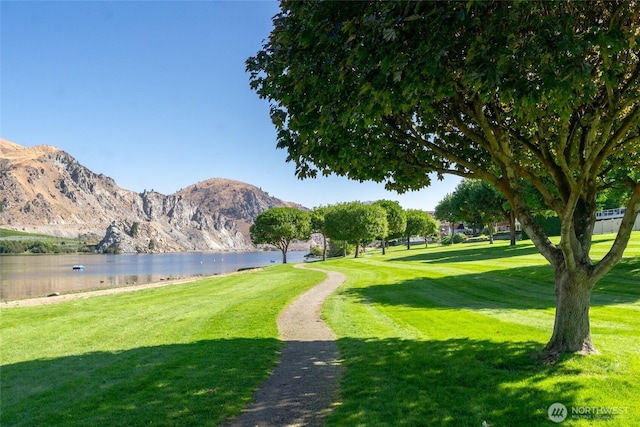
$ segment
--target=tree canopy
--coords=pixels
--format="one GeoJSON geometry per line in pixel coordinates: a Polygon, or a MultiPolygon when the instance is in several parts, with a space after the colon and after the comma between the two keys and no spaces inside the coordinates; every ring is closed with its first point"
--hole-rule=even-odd
{"type": "Polygon", "coordinates": [[[325,230],[329,238],[342,241],[355,243],[356,247],[355,254],[356,259],[359,255],[359,250],[363,241],[371,241],[387,234],[388,227],[386,211],[380,206],[358,202],[349,202],[331,206],[325,216],[325,230]]]}
{"type": "Polygon", "coordinates": [[[287,262],[286,256],[290,243],[295,240],[309,240],[311,232],[311,224],[310,217],[308,213],[292,207],[276,207],[261,212],[255,219],[254,223],[250,228],[250,235],[251,239],[254,244],[269,244],[277,247],[281,250],[283,258],[283,263],[287,262]]]}
{"type": "Polygon", "coordinates": [[[436,217],[442,220],[452,217],[456,218],[460,221],[470,224],[479,224],[483,227],[487,227],[490,238],[490,243],[493,243],[493,227],[496,222],[509,220],[509,208],[506,198],[490,185],[486,181],[465,179],[459,183],[454,192],[448,195],[436,206],[436,217]]]}
{"type": "Polygon", "coordinates": [[[397,201],[385,200],[377,200],[374,204],[382,207],[385,211],[388,225],[387,234],[379,237],[381,238],[382,254],[386,254],[386,242],[390,239],[397,238],[403,236],[407,225],[406,213],[397,201]]]}
{"type": "Polygon", "coordinates": [[[407,2],[309,2],[285,0],[273,20],[274,28],[262,50],[246,61],[252,88],[271,102],[271,118],[277,129],[278,147],[286,149],[299,177],[336,173],[353,179],[385,182],[388,188],[402,191],[429,186],[432,173],[484,179],[505,194],[525,231],[556,272],[557,304],[553,337],[545,348],[549,354],[564,351],[594,352],[587,315],[592,286],[621,259],[640,205],[640,181],[636,172],[640,165],[640,70],[637,39],[640,32],[640,8],[636,0],[573,2],[467,1],[407,2]],[[625,217],[612,247],[602,260],[594,264],[589,256],[598,192],[609,187],[619,189],[628,194],[625,217]],[[523,182],[528,182],[561,220],[561,243],[552,243],[534,218],[523,191],[523,182]]]}
{"type": "Polygon", "coordinates": [[[428,245],[428,237],[431,236],[437,232],[438,228],[436,220],[426,212],[418,209],[407,209],[406,211],[407,223],[405,231],[405,236],[407,240],[407,249],[411,248],[410,238],[414,236],[423,236],[425,239],[425,244],[428,245]]]}

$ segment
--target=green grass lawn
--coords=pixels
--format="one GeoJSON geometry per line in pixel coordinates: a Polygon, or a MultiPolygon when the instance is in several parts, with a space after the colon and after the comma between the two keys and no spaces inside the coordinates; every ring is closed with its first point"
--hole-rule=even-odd
{"type": "Polygon", "coordinates": [[[266,377],[276,361],[281,344],[278,340],[276,316],[290,300],[324,278],[322,273],[294,269],[288,265],[279,265],[260,271],[129,293],[84,299],[49,306],[3,309],[0,313],[1,363],[0,426],[90,426],[191,425],[196,426],[217,425],[231,414],[239,412],[251,399],[252,392],[266,377]]]}
{"type": "MultiPolygon", "coordinates": [[[[535,426],[556,425],[547,418],[547,408],[556,401],[568,407],[570,417],[560,425],[640,426],[640,288],[640,233],[635,232],[624,259],[594,290],[591,313],[593,341],[602,354],[588,357],[564,355],[556,365],[543,365],[530,355],[542,349],[552,333],[554,310],[553,271],[530,244],[521,242],[513,249],[503,242],[406,249],[393,247],[386,256],[369,252],[361,259],[340,259],[313,265],[346,273],[349,280],[329,299],[323,314],[337,333],[345,369],[339,405],[328,423],[332,426],[482,426],[535,426]],[[606,422],[600,419],[571,420],[571,411],[604,410],[624,411],[606,422]]],[[[105,425],[216,425],[248,403],[254,388],[263,381],[274,364],[280,347],[275,320],[286,303],[325,277],[320,273],[278,265],[261,271],[124,294],[96,297],[56,305],[0,310],[1,367],[0,424],[4,426],[62,425],[67,426],[105,425]]],[[[613,235],[595,236],[594,259],[602,256],[613,235]]]]}
{"type": "MultiPolygon", "coordinates": [[[[556,401],[567,406],[569,415],[562,425],[598,425],[605,422],[601,413],[598,419],[585,411],[613,411],[619,413],[606,422],[607,426],[640,426],[640,262],[640,233],[636,232],[621,264],[598,284],[593,294],[591,313],[593,340],[601,355],[589,357],[566,355],[555,365],[544,365],[531,356],[543,348],[551,335],[555,311],[553,271],[530,244],[520,243],[514,249],[503,241],[491,246],[481,243],[414,249],[393,248],[385,256],[375,253],[361,259],[347,259],[328,262],[325,267],[345,273],[349,281],[328,301],[323,314],[336,332],[346,368],[340,405],[328,424],[334,426],[480,426],[484,420],[491,426],[520,426],[555,425],[547,416],[547,408],[556,401]],[[579,412],[584,419],[573,418],[573,411],[579,412]]],[[[595,236],[594,259],[601,257],[613,236],[595,236]]]]}

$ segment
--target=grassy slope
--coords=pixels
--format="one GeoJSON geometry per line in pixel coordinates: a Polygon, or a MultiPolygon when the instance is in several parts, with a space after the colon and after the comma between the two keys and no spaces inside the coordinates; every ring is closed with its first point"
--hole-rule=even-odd
{"type": "MultiPolygon", "coordinates": [[[[50,243],[58,246],[62,251],[76,251],[86,247],[88,242],[82,239],[68,238],[58,237],[49,235],[25,232],[0,228],[0,241],[38,241],[50,243]]],[[[93,242],[94,244],[98,242],[93,242]]]]}
{"type": "MultiPolygon", "coordinates": [[[[491,247],[485,243],[406,250],[397,247],[384,257],[378,254],[356,260],[333,260],[325,266],[346,273],[349,281],[330,300],[325,309],[325,315],[337,334],[347,369],[343,385],[342,402],[329,425],[367,426],[404,425],[480,426],[484,420],[493,426],[552,425],[546,410],[554,401],[566,404],[571,415],[562,425],[592,425],[603,420],[571,420],[572,407],[615,407],[627,413],[614,417],[607,426],[640,425],[640,296],[640,235],[636,232],[621,264],[597,285],[593,295],[591,314],[593,340],[603,354],[592,357],[566,356],[555,366],[540,365],[530,355],[543,347],[550,337],[554,316],[553,272],[532,246],[521,243],[514,249],[501,242],[491,247]]],[[[602,256],[613,236],[597,236],[594,257],[602,256]]]]}
{"type": "Polygon", "coordinates": [[[12,230],[0,228],[0,239],[7,238],[50,238],[51,236],[40,234],[31,233],[12,230]]]}
{"type": "Polygon", "coordinates": [[[49,306],[2,310],[0,332],[2,347],[2,381],[0,425],[61,425],[68,426],[107,425],[216,425],[248,403],[253,389],[265,378],[275,362],[281,344],[277,339],[276,317],[289,300],[324,278],[322,273],[294,269],[290,266],[275,266],[260,272],[204,280],[189,284],[81,300],[49,306]]]}

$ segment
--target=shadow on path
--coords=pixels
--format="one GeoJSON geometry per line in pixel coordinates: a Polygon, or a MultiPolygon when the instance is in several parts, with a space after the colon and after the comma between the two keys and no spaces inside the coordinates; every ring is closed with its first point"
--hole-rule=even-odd
{"type": "Polygon", "coordinates": [[[256,392],[254,396],[255,402],[246,408],[244,412],[225,426],[321,426],[333,407],[343,369],[340,363],[339,353],[334,334],[321,318],[321,312],[324,301],[347,279],[340,273],[318,270],[327,273],[327,278],[322,282],[301,295],[282,312],[278,319],[278,327],[282,340],[286,342],[278,364],[269,378],[256,392]]]}
{"type": "Polygon", "coordinates": [[[232,426],[319,426],[324,424],[325,418],[332,410],[335,396],[343,369],[338,358],[338,349],[335,341],[314,341],[310,342],[288,341],[282,352],[279,363],[269,378],[254,395],[255,401],[237,418],[225,425],[232,426]]]}

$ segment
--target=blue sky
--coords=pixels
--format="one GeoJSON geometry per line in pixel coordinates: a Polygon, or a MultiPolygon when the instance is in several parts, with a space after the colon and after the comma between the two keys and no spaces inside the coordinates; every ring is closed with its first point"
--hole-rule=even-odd
{"type": "Polygon", "coordinates": [[[382,184],[360,183],[337,177],[300,180],[295,177],[293,165],[285,162],[287,152],[276,149],[275,131],[268,114],[269,105],[250,89],[244,61],[259,50],[271,30],[271,19],[278,11],[278,3],[273,1],[4,1],[0,2],[1,35],[0,44],[0,137],[25,146],[51,145],[61,148],[91,170],[114,178],[121,187],[139,192],[152,189],[168,195],[194,183],[216,177],[233,179],[256,185],[274,196],[310,207],[346,201],[397,200],[403,207],[431,210],[445,194],[452,191],[459,180],[454,176],[421,191],[400,195],[385,190],[382,184]]]}

